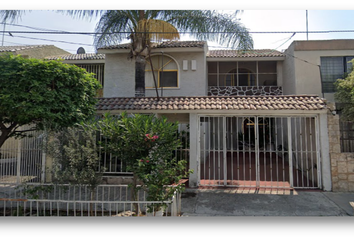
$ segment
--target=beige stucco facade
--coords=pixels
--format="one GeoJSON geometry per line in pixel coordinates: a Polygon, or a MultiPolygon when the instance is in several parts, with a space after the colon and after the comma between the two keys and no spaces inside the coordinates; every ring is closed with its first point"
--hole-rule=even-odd
{"type": "Polygon", "coordinates": [[[321,57],[350,56],[354,56],[354,40],[316,40],[312,41],[294,41],[285,52],[286,56],[286,60],[284,62],[284,71],[283,88],[284,94],[315,94],[327,99],[330,102],[334,102],[334,93],[328,93],[322,94],[321,77],[320,69],[321,61],[321,57]]]}

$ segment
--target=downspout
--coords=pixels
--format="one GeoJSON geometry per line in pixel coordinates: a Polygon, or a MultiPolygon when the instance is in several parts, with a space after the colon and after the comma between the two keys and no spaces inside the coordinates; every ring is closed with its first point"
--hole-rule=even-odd
{"type": "Polygon", "coordinates": [[[322,76],[321,67],[322,66],[318,65],[320,74],[320,78],[321,86],[322,97],[324,98],[324,92],[323,85],[322,76]]]}
{"type": "Polygon", "coordinates": [[[163,97],[163,82],[162,84],[163,76],[163,72],[164,60],[163,62],[164,58],[164,53],[165,52],[161,51],[162,55],[162,68],[160,81],[161,93],[161,97],[163,97]]]}

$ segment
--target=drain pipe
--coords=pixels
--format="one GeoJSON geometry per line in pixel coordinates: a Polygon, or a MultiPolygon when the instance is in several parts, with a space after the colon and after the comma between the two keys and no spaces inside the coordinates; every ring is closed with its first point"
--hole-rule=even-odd
{"type": "Polygon", "coordinates": [[[324,97],[324,93],[323,84],[322,77],[321,66],[319,65],[318,64],[320,76],[321,90],[323,99],[324,97]]]}
{"type": "Polygon", "coordinates": [[[161,93],[161,97],[163,97],[163,72],[164,60],[163,62],[164,58],[164,53],[165,52],[161,51],[162,55],[162,68],[160,81],[161,93]]]}

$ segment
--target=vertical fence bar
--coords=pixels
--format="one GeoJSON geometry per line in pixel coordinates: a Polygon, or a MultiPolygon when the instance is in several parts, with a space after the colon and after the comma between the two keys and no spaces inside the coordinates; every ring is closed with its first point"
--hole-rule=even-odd
{"type": "Polygon", "coordinates": [[[293,160],[292,155],[293,157],[292,148],[292,129],[291,118],[289,117],[287,118],[288,132],[288,148],[289,166],[289,173],[290,187],[293,187],[293,160]]]}
{"type": "Polygon", "coordinates": [[[227,137],[226,122],[226,117],[223,117],[222,119],[223,139],[223,145],[222,149],[223,153],[223,179],[224,177],[223,185],[226,186],[227,184],[227,144],[226,146],[227,141],[227,137]]]}

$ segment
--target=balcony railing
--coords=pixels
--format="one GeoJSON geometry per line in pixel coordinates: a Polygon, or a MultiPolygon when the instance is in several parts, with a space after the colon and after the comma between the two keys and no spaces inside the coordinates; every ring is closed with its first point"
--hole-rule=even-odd
{"type": "Polygon", "coordinates": [[[224,86],[220,87],[216,86],[209,86],[208,91],[208,95],[211,96],[258,96],[281,95],[283,94],[281,86],[224,86]]]}

